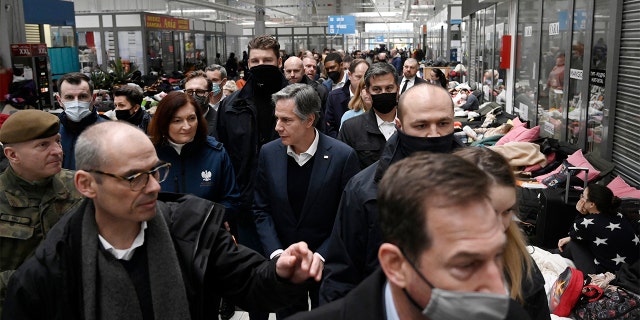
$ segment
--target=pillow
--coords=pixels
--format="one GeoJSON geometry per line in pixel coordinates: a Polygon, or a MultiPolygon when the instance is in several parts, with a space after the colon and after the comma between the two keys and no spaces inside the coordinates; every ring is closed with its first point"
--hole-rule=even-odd
{"type": "Polygon", "coordinates": [[[632,187],[627,183],[619,176],[618,176],[610,182],[607,186],[613,193],[616,196],[620,198],[635,198],[640,199],[640,190],[632,187]]]}
{"type": "Polygon", "coordinates": [[[540,126],[536,126],[532,129],[528,129],[522,125],[517,126],[514,122],[514,127],[504,136],[496,143],[497,146],[502,145],[508,142],[532,142],[539,138],[540,126]]]}
{"type": "MultiPolygon", "coordinates": [[[[600,171],[591,165],[587,159],[583,156],[582,150],[579,149],[567,158],[567,161],[574,166],[579,167],[585,167],[589,169],[588,177],[588,181],[592,181],[600,175],[600,171]]],[[[584,173],[577,173],[577,177],[584,181],[584,173]]]]}
{"type": "MultiPolygon", "coordinates": [[[[532,165],[531,165],[524,168],[523,171],[527,172],[531,172],[539,170],[543,168],[544,166],[540,163],[532,165]]],[[[545,166],[551,163],[555,160],[556,154],[557,153],[553,152],[545,156],[546,160],[544,164],[545,164],[545,166]]]]}
{"type": "MultiPolygon", "coordinates": [[[[572,166],[579,167],[585,167],[589,169],[588,177],[588,181],[592,181],[600,175],[600,171],[593,167],[587,160],[582,153],[580,149],[576,151],[566,159],[568,163],[572,166]]],[[[542,182],[546,178],[552,175],[557,174],[562,170],[561,166],[555,170],[549,173],[535,177],[538,182],[542,182]]],[[[581,173],[577,173],[577,177],[584,182],[584,173],[580,172],[581,173]]]]}
{"type": "Polygon", "coordinates": [[[527,125],[526,123],[521,121],[519,117],[515,117],[512,121],[514,127],[518,127],[523,126],[521,127],[526,127],[527,125]]]}

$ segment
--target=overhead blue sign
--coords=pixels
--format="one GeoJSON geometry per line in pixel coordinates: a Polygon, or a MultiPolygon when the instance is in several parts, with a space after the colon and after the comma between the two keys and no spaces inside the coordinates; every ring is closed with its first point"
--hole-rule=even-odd
{"type": "Polygon", "coordinates": [[[385,42],[384,36],[376,36],[375,38],[375,42],[381,43],[385,42]]]}
{"type": "Polygon", "coordinates": [[[355,26],[356,24],[355,20],[355,16],[328,16],[328,34],[355,34],[356,30],[355,26]]]}

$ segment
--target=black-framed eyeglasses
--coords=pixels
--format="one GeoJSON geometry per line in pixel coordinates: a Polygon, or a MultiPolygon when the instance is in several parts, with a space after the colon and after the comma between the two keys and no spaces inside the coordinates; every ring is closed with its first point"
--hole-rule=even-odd
{"type": "Polygon", "coordinates": [[[86,170],[87,172],[100,174],[105,175],[121,180],[129,182],[130,188],[133,191],[139,191],[145,188],[148,183],[150,175],[153,175],[154,179],[159,183],[165,181],[169,173],[169,170],[171,166],[171,163],[164,162],[157,165],[150,170],[145,172],[141,172],[125,177],[111,173],[104,172],[99,170],[86,170]]]}
{"type": "Polygon", "coordinates": [[[186,89],[185,92],[186,93],[189,95],[194,96],[194,93],[196,96],[203,97],[208,96],[209,92],[208,90],[195,89],[186,89]]]}

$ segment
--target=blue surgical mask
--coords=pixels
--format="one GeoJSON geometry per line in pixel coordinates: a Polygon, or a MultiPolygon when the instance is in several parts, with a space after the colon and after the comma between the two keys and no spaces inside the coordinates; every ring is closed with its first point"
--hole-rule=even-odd
{"type": "Polygon", "coordinates": [[[502,320],[506,318],[509,310],[509,298],[505,289],[505,294],[501,294],[474,292],[464,292],[452,291],[436,288],[427,280],[417,268],[412,261],[408,259],[405,254],[405,258],[418,275],[431,289],[431,297],[426,307],[422,308],[409,294],[404,288],[403,291],[411,303],[426,317],[430,319],[465,320],[502,320]]]}
{"type": "Polygon", "coordinates": [[[73,122],[79,122],[83,119],[91,114],[92,112],[90,108],[91,103],[89,102],[75,100],[71,101],[63,102],[64,107],[64,111],[68,119],[73,122]]]}
{"type": "Polygon", "coordinates": [[[212,86],[212,93],[215,97],[216,96],[222,91],[219,84],[215,83],[213,83],[212,86]]]}

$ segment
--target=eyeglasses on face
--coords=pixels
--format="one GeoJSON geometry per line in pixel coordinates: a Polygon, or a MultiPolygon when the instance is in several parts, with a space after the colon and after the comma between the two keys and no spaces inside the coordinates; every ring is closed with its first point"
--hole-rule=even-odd
{"type": "Polygon", "coordinates": [[[125,177],[111,173],[104,172],[99,170],[85,170],[91,173],[95,173],[108,176],[121,180],[129,182],[130,188],[133,191],[139,191],[145,188],[148,183],[150,174],[151,176],[152,174],[154,178],[159,184],[166,180],[172,163],[162,162],[150,170],[145,172],[141,172],[125,177]]]}
{"type": "Polygon", "coordinates": [[[184,92],[192,96],[197,95],[195,96],[204,97],[210,92],[206,90],[196,89],[188,89],[184,92]]]}

